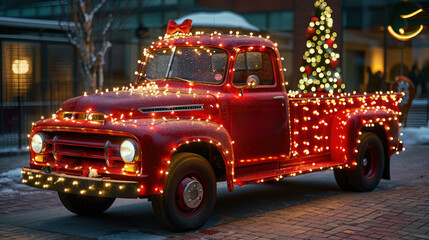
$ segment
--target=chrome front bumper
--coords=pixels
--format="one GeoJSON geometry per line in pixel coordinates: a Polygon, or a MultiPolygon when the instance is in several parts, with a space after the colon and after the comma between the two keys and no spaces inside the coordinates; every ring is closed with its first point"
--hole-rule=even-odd
{"type": "Polygon", "coordinates": [[[138,198],[139,194],[139,187],[137,181],[126,181],[97,178],[84,177],[64,174],[52,172],[53,173],[47,173],[41,170],[37,170],[24,167],[22,170],[22,183],[32,187],[51,190],[59,192],[63,192],[82,195],[105,197],[124,198],[138,198]]]}

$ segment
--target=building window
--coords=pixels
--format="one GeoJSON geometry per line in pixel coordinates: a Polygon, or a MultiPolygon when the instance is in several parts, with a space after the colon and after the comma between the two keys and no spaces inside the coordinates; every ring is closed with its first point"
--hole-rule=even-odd
{"type": "Polygon", "coordinates": [[[52,87],[51,91],[52,101],[63,101],[68,99],[74,96],[74,91],[70,90],[74,88],[73,83],[73,51],[71,46],[65,45],[48,45],[47,58],[47,71],[48,81],[52,87]]]}
{"type": "Polygon", "coordinates": [[[40,67],[41,69],[40,59],[41,51],[40,44],[24,43],[2,42],[2,101],[5,102],[16,102],[19,96],[21,100],[36,101],[41,101],[40,93],[41,87],[41,74],[40,67]]]}
{"type": "Polygon", "coordinates": [[[272,30],[291,31],[293,30],[294,19],[294,15],[292,11],[279,11],[275,12],[270,12],[269,15],[269,29],[272,30]]]}
{"type": "Polygon", "coordinates": [[[268,27],[267,24],[267,14],[264,12],[259,12],[257,13],[248,13],[242,14],[246,19],[250,23],[260,28],[265,29],[268,27]]]}
{"type": "Polygon", "coordinates": [[[242,14],[250,23],[262,29],[281,31],[292,31],[294,22],[294,15],[292,11],[274,11],[272,12],[260,12],[246,13],[242,14]]]}

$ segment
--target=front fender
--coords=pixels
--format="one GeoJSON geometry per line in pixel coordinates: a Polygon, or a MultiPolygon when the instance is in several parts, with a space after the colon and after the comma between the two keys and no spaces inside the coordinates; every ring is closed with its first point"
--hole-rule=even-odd
{"type": "Polygon", "coordinates": [[[136,119],[132,120],[126,120],[117,124],[127,128],[126,131],[130,132],[139,137],[142,151],[143,174],[149,176],[151,182],[146,184],[144,194],[149,195],[158,194],[162,193],[168,173],[168,169],[170,162],[172,156],[180,146],[196,142],[202,142],[210,144],[216,148],[222,156],[226,169],[228,188],[232,192],[234,185],[234,157],[231,138],[227,130],[221,125],[211,121],[192,119],[136,119]]]}
{"type": "Polygon", "coordinates": [[[377,133],[385,148],[385,157],[388,158],[400,148],[399,133],[399,122],[395,112],[389,109],[379,109],[373,108],[367,109],[358,108],[354,109],[350,109],[339,112],[333,119],[332,123],[330,147],[331,151],[331,157],[333,161],[341,162],[354,167],[357,154],[357,148],[359,141],[359,135],[364,131],[377,133]]]}
{"type": "Polygon", "coordinates": [[[163,187],[165,183],[168,172],[165,174],[168,169],[171,157],[181,146],[196,142],[201,142],[209,144],[215,147],[221,155],[226,169],[226,176],[229,190],[232,191],[234,187],[234,156],[231,137],[226,129],[221,125],[211,121],[187,120],[181,120],[177,121],[167,121],[162,123],[157,126],[159,135],[170,136],[168,141],[163,143],[169,151],[162,157],[169,160],[163,162],[164,164],[160,167],[164,173],[160,179],[159,185],[163,187]]]}

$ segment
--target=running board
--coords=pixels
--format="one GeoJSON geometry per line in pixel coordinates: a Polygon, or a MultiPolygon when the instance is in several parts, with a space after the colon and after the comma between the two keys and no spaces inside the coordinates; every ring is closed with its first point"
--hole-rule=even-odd
{"type": "Polygon", "coordinates": [[[337,168],[349,168],[351,167],[343,162],[337,162],[327,161],[315,162],[307,161],[304,163],[301,158],[297,161],[292,160],[285,160],[288,161],[293,161],[295,163],[288,164],[290,166],[284,168],[261,172],[249,174],[238,176],[234,179],[235,184],[241,186],[254,183],[260,183],[268,181],[279,180],[285,177],[291,177],[303,174],[320,171],[337,168]],[[302,164],[294,164],[299,161],[302,164]]]}

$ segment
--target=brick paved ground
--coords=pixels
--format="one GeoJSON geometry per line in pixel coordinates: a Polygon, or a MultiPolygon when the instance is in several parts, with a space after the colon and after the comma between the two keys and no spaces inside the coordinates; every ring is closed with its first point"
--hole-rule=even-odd
{"type": "Polygon", "coordinates": [[[395,187],[384,189],[377,188],[374,192],[360,193],[346,193],[322,198],[253,217],[230,222],[184,235],[174,237],[178,239],[293,239],[429,239],[429,155],[426,148],[412,146],[408,151],[392,158],[392,174],[395,187]]]}
{"type": "Polygon", "coordinates": [[[62,205],[58,198],[57,193],[52,191],[40,191],[42,190],[35,191],[28,186],[28,192],[15,193],[7,194],[3,194],[0,200],[0,214],[8,214],[20,212],[28,210],[33,210],[36,208],[43,208],[55,206],[60,206],[62,205]]]}
{"type": "Polygon", "coordinates": [[[391,189],[367,193],[348,193],[327,197],[249,218],[223,224],[183,236],[176,236],[177,239],[291,239],[414,239],[429,239],[429,186],[427,182],[414,185],[399,186],[391,189]]]}
{"type": "MultiPolygon", "coordinates": [[[[44,208],[52,206],[60,206],[61,204],[55,192],[51,191],[44,191],[29,187],[25,185],[19,184],[21,179],[13,176],[12,181],[0,181],[0,192],[1,196],[0,201],[0,214],[11,214],[35,209],[36,208],[44,208]]],[[[61,234],[43,231],[10,225],[0,224],[0,239],[83,239],[77,237],[61,234]]],[[[0,159],[0,172],[5,172],[22,167],[28,163],[29,159],[29,154],[24,154],[22,155],[2,156],[0,159]]]]}
{"type": "MultiPolygon", "coordinates": [[[[218,224],[208,228],[184,234],[162,234],[163,236],[178,239],[429,239],[429,158],[429,147],[412,147],[406,152],[392,159],[392,171],[393,181],[384,183],[373,192],[365,193],[340,193],[327,196],[321,195],[309,201],[298,201],[291,206],[268,211],[249,217],[226,216],[218,224]]],[[[42,191],[21,185],[9,185],[0,181],[0,190],[10,189],[10,191],[1,192],[0,205],[0,215],[6,216],[31,210],[61,205],[55,193],[48,191],[42,191]]],[[[0,239],[79,239],[74,236],[28,228],[24,226],[16,226],[0,224],[0,239]]],[[[2,162],[0,166],[0,173],[5,171],[1,166],[2,162]]],[[[137,227],[137,231],[146,232],[137,227]]],[[[297,195],[293,192],[290,192],[291,196],[297,195]]],[[[238,202],[235,206],[240,206],[238,202]]]]}
{"type": "Polygon", "coordinates": [[[40,231],[32,229],[24,228],[15,226],[0,224],[0,239],[5,239],[34,240],[38,239],[49,240],[74,240],[85,239],[73,236],[55,233],[44,231],[40,231]]]}
{"type": "MultiPolygon", "coordinates": [[[[8,177],[13,181],[0,181],[0,193],[2,197],[0,199],[0,214],[14,213],[29,210],[36,208],[43,208],[53,206],[60,206],[61,204],[57,196],[56,192],[50,191],[45,191],[30,187],[20,184],[21,178],[17,170],[18,175],[14,174],[12,177],[8,177]]],[[[28,165],[29,159],[29,154],[24,154],[22,155],[6,156],[0,157],[0,172],[7,172],[11,170],[22,168],[24,165],[28,165]]]]}

